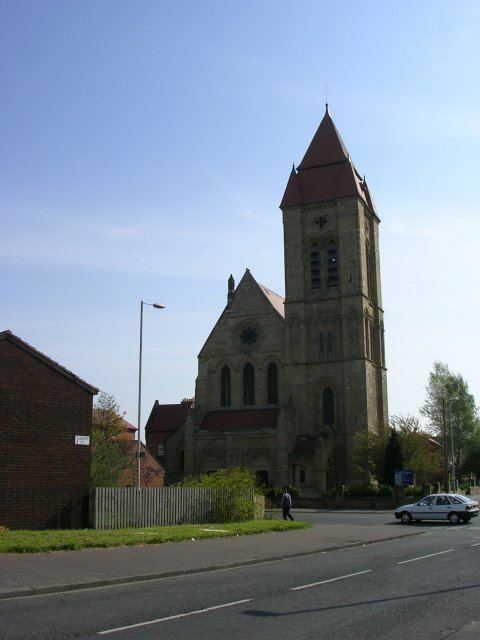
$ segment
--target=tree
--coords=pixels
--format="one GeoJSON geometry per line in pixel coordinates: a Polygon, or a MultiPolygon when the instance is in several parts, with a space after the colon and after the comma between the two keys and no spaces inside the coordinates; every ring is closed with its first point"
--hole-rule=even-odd
{"type": "Polygon", "coordinates": [[[91,478],[93,486],[116,486],[123,472],[132,465],[130,448],[123,419],[123,415],[114,397],[101,392],[94,409],[92,427],[92,447],[91,478]]]}
{"type": "Polygon", "coordinates": [[[473,474],[476,478],[478,483],[480,476],[480,430],[477,430],[468,441],[465,448],[465,454],[461,464],[460,470],[463,475],[468,475],[473,474]]]}
{"type": "Polygon", "coordinates": [[[383,478],[383,483],[387,485],[394,485],[395,470],[404,468],[404,458],[401,443],[397,431],[393,428],[391,431],[385,450],[383,478]]]}
{"type": "Polygon", "coordinates": [[[387,427],[381,426],[376,429],[371,431],[360,432],[356,436],[352,454],[352,459],[354,464],[361,474],[365,474],[365,478],[369,482],[372,480],[382,484],[384,475],[385,449],[389,438],[390,432],[387,427]]]}
{"type": "Polygon", "coordinates": [[[442,471],[442,453],[441,448],[432,441],[428,433],[422,430],[419,420],[413,416],[393,416],[390,420],[390,426],[396,430],[399,436],[404,458],[404,468],[411,469],[415,472],[415,479],[417,484],[421,484],[431,482],[440,478],[442,471]]]}
{"type": "Polygon", "coordinates": [[[435,362],[426,388],[427,395],[420,412],[428,421],[428,429],[450,450],[450,428],[452,425],[456,466],[457,470],[467,451],[469,442],[480,432],[480,421],[474,397],[469,391],[468,384],[460,374],[453,374],[445,363],[435,362]],[[444,444],[443,423],[443,407],[445,407],[445,414],[447,429],[447,442],[444,444]],[[455,401],[451,401],[452,398],[459,398],[455,401]]]}

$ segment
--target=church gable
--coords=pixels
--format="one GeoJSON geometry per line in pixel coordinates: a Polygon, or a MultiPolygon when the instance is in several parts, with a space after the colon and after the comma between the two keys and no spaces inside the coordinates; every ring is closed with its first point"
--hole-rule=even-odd
{"type": "Polygon", "coordinates": [[[262,352],[278,351],[283,349],[283,333],[284,319],[283,298],[257,282],[248,269],[235,290],[232,277],[229,283],[228,303],[214,327],[199,354],[199,358],[222,357],[229,355],[247,353],[251,351],[262,352]]]}

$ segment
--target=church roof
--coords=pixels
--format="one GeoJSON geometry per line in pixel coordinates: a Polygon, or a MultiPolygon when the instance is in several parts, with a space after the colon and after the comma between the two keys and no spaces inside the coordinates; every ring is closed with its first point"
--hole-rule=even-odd
{"type": "Polygon", "coordinates": [[[246,409],[244,410],[225,410],[213,411],[207,414],[204,419],[201,426],[201,430],[218,431],[241,430],[276,429],[279,409],[246,409]]]}
{"type": "Polygon", "coordinates": [[[285,315],[285,308],[284,306],[285,298],[270,290],[262,284],[257,283],[264,294],[275,309],[284,319],[285,315]]]}
{"type": "Polygon", "coordinates": [[[328,105],[325,114],[298,168],[302,170],[339,162],[343,162],[349,158],[349,154],[341,137],[328,111],[328,105]]]}
{"type": "Polygon", "coordinates": [[[193,404],[194,400],[184,400],[180,403],[176,404],[159,404],[156,399],[146,424],[145,431],[152,432],[173,432],[183,425],[190,409],[193,404]]]}
{"type": "Polygon", "coordinates": [[[343,141],[330,116],[327,105],[325,114],[296,172],[293,168],[288,180],[280,208],[284,209],[289,207],[317,203],[345,197],[360,197],[375,214],[374,204],[365,181],[359,174],[353,164],[343,141]]]}

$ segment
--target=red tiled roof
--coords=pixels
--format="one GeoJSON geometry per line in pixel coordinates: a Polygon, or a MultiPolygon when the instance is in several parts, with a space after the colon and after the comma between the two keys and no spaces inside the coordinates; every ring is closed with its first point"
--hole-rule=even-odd
{"type": "Polygon", "coordinates": [[[183,424],[194,401],[192,400],[187,400],[177,404],[166,404],[160,405],[156,400],[150,415],[145,426],[145,430],[149,432],[174,432],[183,424]]]}
{"type": "Polygon", "coordinates": [[[374,204],[365,181],[361,179],[352,163],[347,150],[327,110],[324,117],[296,173],[294,168],[291,173],[280,205],[282,209],[289,207],[316,203],[344,197],[360,197],[374,213],[374,204]]]}
{"type": "Polygon", "coordinates": [[[98,388],[94,387],[55,361],[36,349],[32,346],[18,337],[9,330],[6,330],[0,333],[0,340],[7,340],[15,344],[26,352],[44,362],[48,366],[54,369],[80,386],[93,395],[98,394],[98,388]]]}
{"type": "Polygon", "coordinates": [[[279,409],[254,409],[250,410],[226,410],[214,411],[207,414],[202,422],[201,429],[216,431],[238,430],[251,429],[276,429],[279,409]]]}
{"type": "Polygon", "coordinates": [[[349,155],[344,143],[329,114],[327,106],[325,114],[298,168],[300,171],[305,169],[344,161],[348,159],[349,155]]]}

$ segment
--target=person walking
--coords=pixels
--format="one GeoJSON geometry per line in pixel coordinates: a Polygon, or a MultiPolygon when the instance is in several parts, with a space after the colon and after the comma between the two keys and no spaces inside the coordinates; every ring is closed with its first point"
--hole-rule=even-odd
{"type": "Polygon", "coordinates": [[[283,487],[284,494],[282,495],[281,504],[283,512],[283,518],[285,521],[288,517],[292,522],[295,518],[291,515],[290,510],[292,506],[292,499],[287,487],[283,487]]]}

